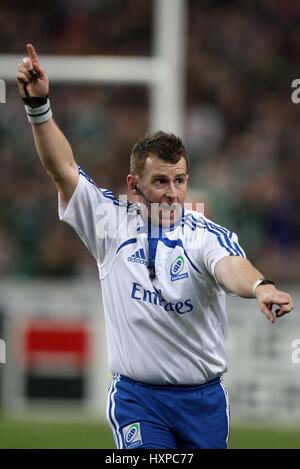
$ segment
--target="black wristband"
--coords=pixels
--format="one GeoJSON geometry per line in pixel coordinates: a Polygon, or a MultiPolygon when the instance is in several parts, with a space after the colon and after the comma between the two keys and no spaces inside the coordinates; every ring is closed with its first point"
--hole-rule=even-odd
{"type": "MultiPolygon", "coordinates": [[[[26,96],[22,98],[24,102],[24,104],[32,108],[37,108],[41,106],[46,104],[48,99],[48,95],[45,97],[30,96],[27,88],[28,84],[27,83],[23,83],[23,87],[25,95],[26,96]]],[[[30,73],[32,77],[37,78],[37,75],[35,71],[31,69],[30,73]]]]}
{"type": "Polygon", "coordinates": [[[41,106],[47,103],[48,96],[46,97],[35,97],[27,96],[22,98],[24,102],[24,104],[31,107],[32,108],[36,108],[41,106]]]}

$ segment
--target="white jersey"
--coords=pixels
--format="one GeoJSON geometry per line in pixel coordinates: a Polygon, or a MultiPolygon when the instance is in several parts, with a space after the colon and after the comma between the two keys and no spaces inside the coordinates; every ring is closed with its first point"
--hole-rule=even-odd
{"type": "Polygon", "coordinates": [[[201,384],[222,375],[227,370],[227,360],[224,343],[227,329],[227,318],[225,310],[225,292],[218,284],[214,276],[215,265],[222,258],[230,255],[245,256],[235,234],[215,224],[198,212],[183,210],[182,217],[171,229],[148,235],[149,227],[141,217],[138,204],[125,203],[115,198],[111,191],[100,189],[81,169],[77,187],[67,207],[63,208],[59,201],[59,217],[74,228],[97,262],[102,290],[110,371],[142,382],[154,384],[194,385],[201,384]],[[154,267],[156,277],[151,279],[149,273],[154,267]]]}

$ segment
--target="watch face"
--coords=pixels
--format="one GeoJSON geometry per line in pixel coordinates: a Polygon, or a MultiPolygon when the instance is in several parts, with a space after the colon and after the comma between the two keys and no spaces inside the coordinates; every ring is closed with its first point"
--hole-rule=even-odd
{"type": "Polygon", "coordinates": [[[273,284],[273,285],[275,284],[274,281],[265,279],[261,281],[259,285],[269,284],[273,284]]]}
{"type": "Polygon", "coordinates": [[[258,279],[253,286],[252,292],[254,297],[256,297],[256,288],[259,286],[268,284],[275,285],[275,282],[271,280],[261,278],[263,279],[258,279]]]}

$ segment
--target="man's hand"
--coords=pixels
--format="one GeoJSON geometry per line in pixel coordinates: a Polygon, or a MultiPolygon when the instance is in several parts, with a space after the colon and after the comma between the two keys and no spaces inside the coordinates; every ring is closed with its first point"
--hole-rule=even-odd
{"type": "Polygon", "coordinates": [[[280,317],[292,311],[293,307],[294,307],[292,299],[289,294],[278,290],[272,285],[261,285],[256,288],[256,296],[259,303],[260,308],[264,315],[273,323],[276,321],[276,317],[280,317]],[[272,309],[275,304],[279,306],[274,313],[272,309]]]}
{"type": "Polygon", "coordinates": [[[25,57],[22,62],[17,69],[17,80],[21,96],[25,98],[25,91],[24,86],[26,86],[28,92],[31,97],[47,97],[49,92],[49,81],[47,76],[41,68],[38,56],[32,44],[27,44],[26,48],[27,48],[28,57],[25,57]]]}

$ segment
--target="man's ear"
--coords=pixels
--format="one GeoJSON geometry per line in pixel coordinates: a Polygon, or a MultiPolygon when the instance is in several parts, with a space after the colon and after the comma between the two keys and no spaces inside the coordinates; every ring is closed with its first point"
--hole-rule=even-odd
{"type": "Polygon", "coordinates": [[[129,174],[127,177],[127,182],[128,190],[134,194],[137,194],[138,190],[137,191],[138,178],[137,176],[129,174]]]}

